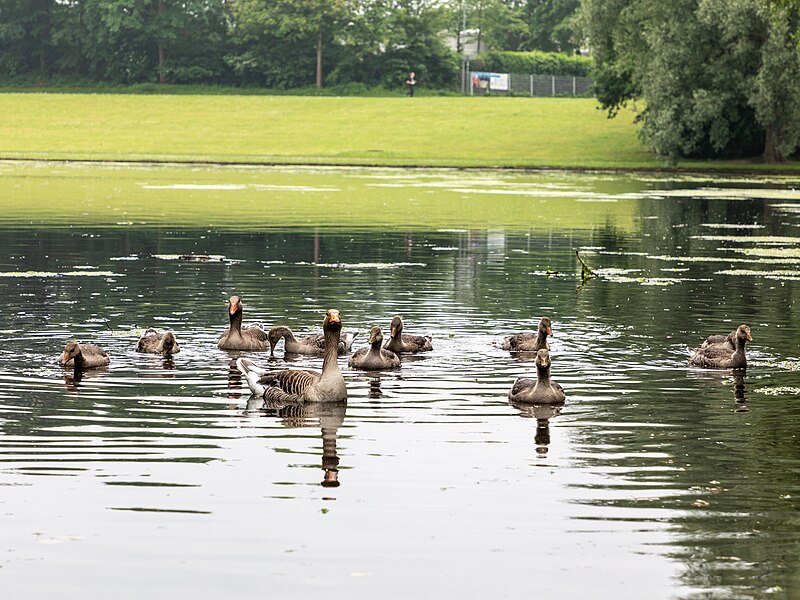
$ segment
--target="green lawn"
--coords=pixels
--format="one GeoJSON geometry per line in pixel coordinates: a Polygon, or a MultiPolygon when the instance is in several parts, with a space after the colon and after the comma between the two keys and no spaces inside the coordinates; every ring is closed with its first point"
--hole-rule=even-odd
{"type": "MultiPolygon", "coordinates": [[[[147,161],[199,161],[266,164],[273,163],[498,167],[647,168],[664,167],[639,143],[632,113],[625,112],[610,120],[593,99],[539,98],[421,97],[416,98],[253,96],[0,93],[0,158],[147,161]]],[[[683,166],[714,167],[735,166],[728,163],[687,163],[683,166]]]]}

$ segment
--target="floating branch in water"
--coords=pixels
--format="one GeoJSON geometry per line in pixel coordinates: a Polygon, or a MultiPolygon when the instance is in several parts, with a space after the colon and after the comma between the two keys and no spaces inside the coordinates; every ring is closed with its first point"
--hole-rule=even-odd
{"type": "Polygon", "coordinates": [[[581,277],[583,281],[590,279],[598,277],[581,257],[578,250],[576,248],[576,255],[577,259],[581,265],[581,277]]]}

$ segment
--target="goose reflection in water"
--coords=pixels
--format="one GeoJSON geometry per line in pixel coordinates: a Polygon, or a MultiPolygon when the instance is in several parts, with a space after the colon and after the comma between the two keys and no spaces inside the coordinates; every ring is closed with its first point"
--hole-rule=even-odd
{"type": "Polygon", "coordinates": [[[159,355],[149,354],[142,356],[138,366],[142,369],[142,374],[148,378],[176,378],[176,366],[172,355],[159,355]]]}
{"type": "Polygon", "coordinates": [[[381,382],[381,378],[379,377],[369,378],[369,385],[368,398],[375,400],[382,398],[381,382]]]}
{"type": "Polygon", "coordinates": [[[307,427],[319,425],[321,429],[322,445],[322,457],[321,466],[324,472],[324,477],[320,484],[324,487],[337,487],[341,484],[338,479],[338,466],[340,461],[337,452],[338,429],[343,424],[347,405],[346,401],[338,402],[318,402],[280,401],[265,400],[257,397],[251,397],[247,402],[246,411],[250,413],[257,412],[266,416],[277,417],[284,426],[292,428],[307,427]]]}
{"type": "Polygon", "coordinates": [[[734,412],[750,412],[747,395],[746,382],[746,371],[741,369],[733,369],[735,370],[717,371],[689,371],[689,377],[704,380],[713,380],[717,382],[721,385],[726,385],[730,382],[732,384],[734,404],[734,412]]]}
{"type": "Polygon", "coordinates": [[[536,454],[542,457],[546,457],[551,439],[550,437],[549,424],[550,419],[554,418],[560,415],[565,403],[555,404],[533,404],[511,401],[511,403],[519,412],[519,416],[526,418],[535,418],[537,423],[534,439],[536,446],[536,454]]]}
{"type": "MultiPolygon", "coordinates": [[[[228,367],[228,390],[227,398],[231,400],[237,401],[242,397],[243,393],[241,390],[242,386],[242,375],[236,365],[238,354],[230,360],[228,367]]],[[[263,404],[263,399],[259,398],[253,398],[248,401],[248,408],[250,407],[251,401],[258,401],[259,407],[263,404]]],[[[227,408],[234,409],[238,406],[238,403],[234,404],[229,404],[227,408]]]]}
{"type": "Polygon", "coordinates": [[[64,387],[66,391],[78,393],[86,382],[103,376],[108,373],[108,369],[104,367],[101,367],[90,370],[79,370],[81,369],[70,370],[64,373],[64,387]]]}
{"type": "Polygon", "coordinates": [[[735,412],[749,412],[750,410],[747,403],[745,379],[745,373],[740,371],[734,371],[733,376],[734,399],[736,407],[734,408],[735,412]]]}

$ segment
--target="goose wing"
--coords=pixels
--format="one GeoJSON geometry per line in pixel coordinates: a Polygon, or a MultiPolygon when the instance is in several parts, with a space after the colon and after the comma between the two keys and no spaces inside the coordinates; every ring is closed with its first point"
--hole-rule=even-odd
{"type": "Polygon", "coordinates": [[[250,337],[263,343],[267,342],[268,338],[267,334],[262,327],[258,324],[252,324],[247,327],[242,329],[242,335],[250,337]]]}
{"type": "Polygon", "coordinates": [[[536,336],[535,334],[525,333],[527,334],[521,334],[506,336],[503,340],[500,346],[502,350],[516,350],[522,344],[526,342],[532,342],[536,336]]]}
{"type": "Polygon", "coordinates": [[[535,387],[537,381],[529,378],[518,378],[515,382],[510,391],[509,395],[510,397],[515,396],[525,390],[535,387]]]}
{"type": "Polygon", "coordinates": [[[429,336],[408,335],[404,334],[402,336],[403,345],[414,348],[412,351],[427,351],[432,350],[432,338],[429,336]]]}
{"type": "Polygon", "coordinates": [[[287,369],[276,371],[272,371],[259,367],[249,359],[239,358],[236,363],[238,368],[244,374],[251,392],[258,396],[263,396],[270,401],[281,402],[296,400],[310,387],[319,382],[321,375],[315,372],[302,370],[287,369]]]}

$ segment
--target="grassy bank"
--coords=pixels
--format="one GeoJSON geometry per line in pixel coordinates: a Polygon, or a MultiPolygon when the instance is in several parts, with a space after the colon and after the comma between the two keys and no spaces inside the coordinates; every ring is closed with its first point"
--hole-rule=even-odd
{"type": "MultiPolygon", "coordinates": [[[[0,110],[5,117],[0,124],[0,158],[132,161],[196,161],[267,164],[328,164],[484,167],[623,168],[631,169],[664,167],[639,143],[630,112],[610,121],[591,99],[429,97],[403,98],[253,96],[0,93],[0,110]]],[[[685,163],[698,168],[730,166],[741,169],[742,163],[685,163]]]]}

